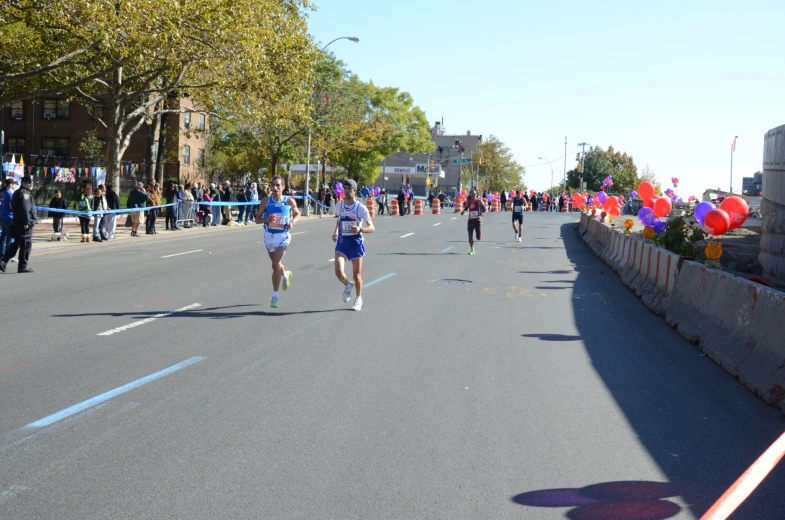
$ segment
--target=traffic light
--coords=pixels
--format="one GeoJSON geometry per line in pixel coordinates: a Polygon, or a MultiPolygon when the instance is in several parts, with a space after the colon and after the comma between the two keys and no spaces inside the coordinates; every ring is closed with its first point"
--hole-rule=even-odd
{"type": "Polygon", "coordinates": [[[435,170],[435,162],[436,161],[432,160],[430,162],[430,172],[434,172],[435,170]]]}
{"type": "Polygon", "coordinates": [[[580,162],[580,153],[576,153],[576,161],[579,162],[580,162]]]}
{"type": "Polygon", "coordinates": [[[576,169],[578,173],[582,173],[582,164],[579,162],[576,169]]]}
{"type": "Polygon", "coordinates": [[[484,166],[484,156],[481,155],[478,160],[478,165],[480,166],[484,166]]]}

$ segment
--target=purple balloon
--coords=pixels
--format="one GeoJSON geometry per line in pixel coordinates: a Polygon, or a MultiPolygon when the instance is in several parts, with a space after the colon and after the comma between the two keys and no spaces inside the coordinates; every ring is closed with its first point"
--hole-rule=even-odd
{"type": "Polygon", "coordinates": [[[703,201],[697,205],[694,211],[694,217],[696,221],[700,226],[704,226],[704,218],[714,207],[713,203],[707,201],[703,201]]]}
{"type": "Polygon", "coordinates": [[[607,197],[607,194],[604,192],[600,192],[598,193],[597,194],[597,198],[598,202],[602,205],[606,201],[607,197]]]}
{"type": "Polygon", "coordinates": [[[660,220],[656,220],[653,225],[655,233],[660,234],[664,232],[665,231],[667,227],[667,223],[664,221],[660,220]]]}
{"type": "Polygon", "coordinates": [[[653,226],[654,222],[655,222],[656,218],[652,209],[647,207],[645,207],[638,211],[638,221],[645,226],[653,226]]]}

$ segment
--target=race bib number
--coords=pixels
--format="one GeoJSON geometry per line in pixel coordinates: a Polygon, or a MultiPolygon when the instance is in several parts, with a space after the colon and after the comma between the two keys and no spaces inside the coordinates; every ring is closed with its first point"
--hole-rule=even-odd
{"type": "Polygon", "coordinates": [[[286,217],[281,214],[271,214],[269,219],[268,226],[271,229],[282,230],[286,228],[286,217]]]}
{"type": "Polygon", "coordinates": [[[354,222],[350,221],[342,221],[341,224],[341,234],[345,236],[348,235],[356,235],[359,234],[354,232],[353,233],[352,228],[355,224],[354,222]]]}
{"type": "Polygon", "coordinates": [[[522,206],[514,206],[514,212],[519,213],[523,211],[522,206]]]}
{"type": "Polygon", "coordinates": [[[477,211],[471,211],[470,210],[469,215],[471,219],[475,219],[479,218],[479,212],[477,211]]]}

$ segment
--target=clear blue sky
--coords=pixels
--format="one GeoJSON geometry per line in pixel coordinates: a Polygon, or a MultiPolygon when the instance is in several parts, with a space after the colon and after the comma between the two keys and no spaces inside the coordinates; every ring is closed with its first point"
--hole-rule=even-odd
{"type": "Polygon", "coordinates": [[[362,42],[338,41],[329,48],[363,79],[409,91],[432,123],[443,117],[448,133],[494,134],[511,147],[517,161],[527,167],[526,183],[532,188],[545,189],[550,185],[550,168],[536,157],[554,159],[554,179],[563,177],[563,137],[568,136],[567,169],[573,168],[578,141],[617,149],[631,154],[639,168],[649,165],[665,188],[674,176],[680,179],[679,196],[699,195],[707,188],[730,187],[730,146],[735,135],[739,136],[734,162],[734,191],[740,191],[741,179],[761,169],[764,132],[785,123],[785,69],[783,65],[785,1],[716,1],[693,0],[645,2],[634,0],[587,2],[572,1],[534,2],[500,0],[439,2],[419,0],[377,1],[323,0],[310,18],[310,31],[323,44],[339,36],[358,36],[362,42]]]}

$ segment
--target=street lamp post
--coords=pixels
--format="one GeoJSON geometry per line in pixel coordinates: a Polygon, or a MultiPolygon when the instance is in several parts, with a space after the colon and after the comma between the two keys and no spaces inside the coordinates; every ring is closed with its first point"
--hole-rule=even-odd
{"type": "Polygon", "coordinates": [[[731,154],[730,177],[730,188],[729,192],[731,196],[733,193],[732,186],[733,188],[733,158],[736,146],[736,141],[738,138],[738,136],[735,136],[732,145],[731,150],[731,154]]]}
{"type": "MultiPolygon", "coordinates": [[[[306,164],[305,187],[303,195],[303,216],[309,216],[309,206],[307,198],[309,192],[310,182],[310,163],[311,141],[311,128],[309,128],[308,133],[307,156],[306,164]]],[[[332,43],[344,39],[357,43],[361,40],[357,37],[339,37],[326,44],[321,50],[322,54],[332,43]]],[[[318,171],[317,173],[317,180],[318,178],[318,171]]]]}

